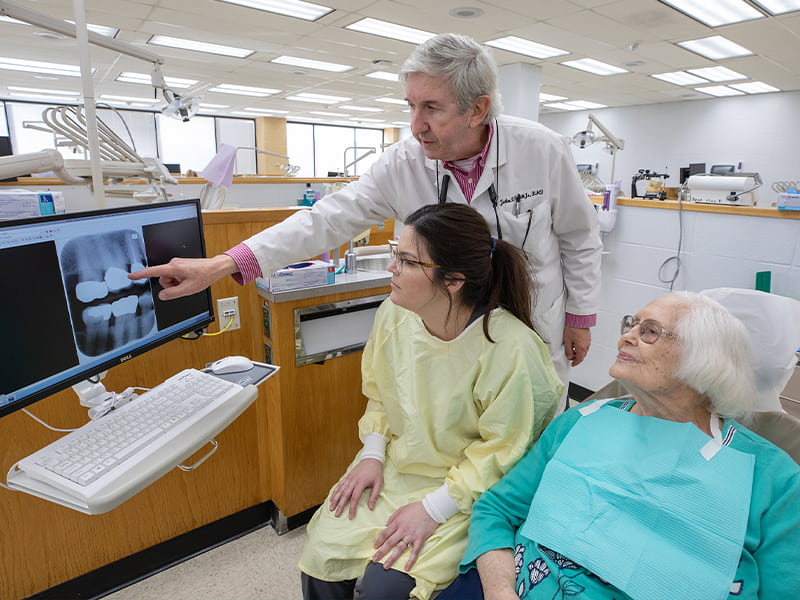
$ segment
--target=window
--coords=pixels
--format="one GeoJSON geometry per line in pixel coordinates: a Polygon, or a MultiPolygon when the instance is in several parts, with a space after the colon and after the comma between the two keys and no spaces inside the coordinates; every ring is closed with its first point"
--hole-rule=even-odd
{"type": "MultiPolygon", "coordinates": [[[[287,122],[286,128],[287,144],[287,152],[291,164],[299,166],[300,168],[296,175],[299,177],[315,177],[314,149],[314,126],[310,124],[287,122]]],[[[327,172],[322,175],[326,176],[327,172]]]]}
{"type": "Polygon", "coordinates": [[[216,154],[215,121],[214,117],[194,116],[188,123],[158,114],[156,118],[158,124],[160,156],[162,163],[177,163],[181,165],[181,170],[184,174],[190,169],[199,173],[210,161],[216,154]]]}
{"type": "Polygon", "coordinates": [[[328,172],[343,172],[345,166],[365,154],[369,148],[374,148],[375,152],[347,168],[348,175],[362,175],[382,152],[383,130],[330,125],[319,125],[299,123],[287,123],[287,147],[291,163],[301,167],[297,175],[301,177],[327,177],[328,172]]]}
{"type": "MultiPolygon", "coordinates": [[[[227,144],[236,147],[255,147],[255,122],[251,119],[239,119],[218,117],[215,119],[216,129],[217,150],[221,144],[227,144]]],[[[237,150],[234,172],[238,174],[257,174],[257,168],[255,151],[245,150],[237,150]]],[[[279,162],[286,162],[282,159],[275,158],[279,162]]]]}

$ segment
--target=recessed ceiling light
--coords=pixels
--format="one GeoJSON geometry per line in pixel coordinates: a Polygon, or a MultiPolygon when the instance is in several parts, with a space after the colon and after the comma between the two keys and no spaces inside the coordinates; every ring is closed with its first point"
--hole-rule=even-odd
{"type": "Polygon", "coordinates": [[[101,100],[108,100],[122,102],[134,102],[146,104],[154,104],[160,102],[161,100],[156,98],[152,99],[137,97],[124,96],[116,95],[110,95],[102,94],[100,97],[101,100]]]}
{"type": "Polygon", "coordinates": [[[393,125],[396,125],[402,127],[410,127],[410,122],[392,122],[393,125]]]}
{"type": "Polygon", "coordinates": [[[678,42],[679,46],[713,60],[717,60],[734,57],[752,55],[751,51],[722,36],[717,35],[699,39],[678,42]]]}
{"type": "Polygon", "coordinates": [[[754,0],[754,2],[769,12],[773,15],[782,14],[793,11],[800,10],[800,0],[754,0]]]}
{"type": "Polygon", "coordinates": [[[764,17],[763,14],[742,0],[662,0],[660,1],[711,27],[715,27],[764,17]]]}
{"type": "Polygon", "coordinates": [[[354,68],[351,66],[328,62],[289,56],[279,56],[269,61],[274,63],[332,72],[345,72],[354,68]]]}
{"type": "Polygon", "coordinates": [[[536,58],[543,59],[569,54],[568,51],[563,50],[514,36],[507,36],[485,42],[487,45],[512,52],[536,58]]]}
{"type": "Polygon", "coordinates": [[[540,92],[539,97],[539,102],[554,102],[564,100],[566,100],[567,97],[550,94],[540,92]]]}
{"type": "Polygon", "coordinates": [[[398,82],[399,80],[399,74],[382,71],[373,71],[375,72],[368,73],[363,76],[373,78],[384,80],[398,82]]]}
{"type": "MultiPolygon", "coordinates": [[[[119,82],[152,85],[151,74],[128,72],[122,72],[115,80],[119,82]]],[[[170,88],[179,89],[184,89],[197,84],[197,80],[169,77],[165,76],[164,78],[165,82],[170,88]]]]}
{"type": "Polygon", "coordinates": [[[77,97],[81,95],[80,92],[57,90],[38,88],[34,88],[15,86],[8,86],[8,90],[11,92],[16,92],[20,94],[24,93],[47,94],[52,94],[60,96],[73,96],[77,97]]]}
{"type": "Polygon", "coordinates": [[[603,104],[588,101],[578,100],[570,101],[565,104],[573,105],[581,109],[594,109],[605,108],[608,106],[603,104]]]}
{"type": "Polygon", "coordinates": [[[231,4],[239,5],[264,11],[297,18],[309,21],[314,21],[332,12],[335,9],[324,6],[298,0],[219,0],[231,4]]]}
{"type": "Polygon", "coordinates": [[[288,114],[290,111],[274,109],[269,109],[254,107],[245,107],[243,110],[253,112],[259,112],[275,114],[288,114]]]}
{"type": "Polygon", "coordinates": [[[549,103],[544,105],[545,107],[549,108],[553,108],[570,111],[578,110],[582,110],[582,108],[568,103],[549,103]]]}
{"type": "Polygon", "coordinates": [[[387,97],[373,99],[378,102],[393,104],[407,106],[408,102],[405,100],[387,97]]]}
{"type": "Polygon", "coordinates": [[[287,100],[299,101],[324,104],[335,104],[351,100],[351,98],[303,92],[298,94],[286,97],[287,100]]]}
{"type": "Polygon", "coordinates": [[[315,115],[335,117],[344,118],[350,117],[351,115],[343,113],[332,112],[320,111],[309,111],[309,114],[313,114],[315,115]]]}
{"type": "Polygon", "coordinates": [[[740,91],[724,85],[718,86],[712,86],[701,88],[693,88],[697,91],[700,92],[717,97],[740,95],[744,95],[744,92],[740,91]]]}
{"type": "Polygon", "coordinates": [[[231,107],[228,105],[211,104],[207,103],[200,103],[199,106],[202,109],[226,109],[231,107]]]}
{"type": "Polygon", "coordinates": [[[236,85],[232,84],[221,84],[211,88],[210,87],[209,92],[213,92],[240,95],[259,97],[266,97],[280,92],[281,90],[257,87],[236,85]]]}
{"type": "MultiPolygon", "coordinates": [[[[119,29],[113,27],[91,24],[87,24],[86,26],[88,30],[98,34],[113,38],[119,33],[119,29]]],[[[75,23],[74,21],[69,20],[66,21],[74,25],[75,23]]]]}
{"type": "Polygon", "coordinates": [[[350,120],[353,121],[363,122],[376,123],[384,123],[384,120],[380,119],[375,119],[360,117],[351,117],[350,120]]]}
{"type": "Polygon", "coordinates": [[[670,72],[650,75],[653,77],[679,86],[695,84],[701,84],[706,83],[707,80],[697,76],[681,71],[677,71],[675,72],[670,72]]]}
{"type": "Polygon", "coordinates": [[[416,44],[420,44],[436,34],[376,19],[369,18],[365,18],[344,27],[347,29],[353,30],[416,44]]]}
{"type": "Polygon", "coordinates": [[[735,84],[730,84],[728,86],[749,94],[777,92],[781,90],[761,81],[755,81],[753,82],[735,84]]]}
{"type": "Polygon", "coordinates": [[[345,110],[350,110],[362,112],[369,112],[374,113],[379,112],[383,112],[384,109],[380,108],[370,107],[365,107],[350,105],[344,105],[337,107],[345,110]]]}
{"type": "Polygon", "coordinates": [[[688,72],[692,74],[703,78],[713,82],[717,82],[728,81],[747,78],[748,77],[723,66],[718,66],[716,67],[712,67],[693,69],[688,69],[688,72]]]}
{"type": "Polygon", "coordinates": [[[81,77],[80,67],[76,66],[45,62],[24,60],[4,57],[0,57],[0,69],[24,71],[38,73],[75,77],[81,77]]]}
{"type": "Polygon", "coordinates": [[[602,76],[625,73],[630,72],[625,69],[618,67],[593,59],[586,58],[577,60],[561,62],[560,64],[602,76]]]}
{"type": "Polygon", "coordinates": [[[253,50],[246,49],[185,39],[161,35],[154,35],[146,42],[150,44],[181,49],[240,58],[244,58],[253,54],[253,50]]]}
{"type": "Polygon", "coordinates": [[[481,8],[475,7],[459,7],[451,9],[449,12],[450,15],[457,18],[476,18],[481,16],[485,13],[481,8]]]}

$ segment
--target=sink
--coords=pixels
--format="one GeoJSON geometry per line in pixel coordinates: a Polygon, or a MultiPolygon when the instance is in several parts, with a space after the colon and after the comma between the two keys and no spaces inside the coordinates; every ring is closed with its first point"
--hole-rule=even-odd
{"type": "Polygon", "coordinates": [[[375,272],[386,272],[389,264],[392,260],[391,255],[387,253],[388,254],[372,255],[358,257],[357,262],[357,269],[360,271],[375,272]]]}

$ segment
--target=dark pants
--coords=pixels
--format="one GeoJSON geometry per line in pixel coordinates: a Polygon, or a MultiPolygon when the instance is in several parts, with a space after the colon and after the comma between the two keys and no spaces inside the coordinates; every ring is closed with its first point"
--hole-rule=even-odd
{"type": "Polygon", "coordinates": [[[460,575],[445,589],[436,597],[436,600],[484,600],[483,590],[477,569],[473,568],[465,573],[460,575]]]}
{"type": "Polygon", "coordinates": [[[360,580],[349,580],[330,582],[317,579],[301,572],[301,586],[304,600],[408,600],[410,592],[415,586],[415,579],[404,573],[391,569],[385,570],[381,564],[375,563],[370,563],[365,570],[364,574],[360,580]]]}

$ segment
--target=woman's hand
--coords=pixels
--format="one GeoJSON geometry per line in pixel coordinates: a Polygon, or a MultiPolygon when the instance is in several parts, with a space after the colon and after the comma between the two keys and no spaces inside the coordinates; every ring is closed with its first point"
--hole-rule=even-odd
{"type": "Polygon", "coordinates": [[[366,489],[372,488],[367,503],[369,509],[373,510],[383,485],[382,464],[378,459],[364,458],[351,471],[337,486],[331,496],[329,509],[339,518],[349,503],[349,519],[353,519],[356,514],[357,504],[362,494],[366,489]]]}
{"type": "Polygon", "coordinates": [[[406,550],[410,548],[410,555],[404,570],[409,571],[414,565],[425,542],[433,533],[439,524],[428,515],[421,501],[418,501],[404,506],[395,511],[388,520],[386,528],[378,537],[374,545],[377,551],[372,558],[373,562],[380,562],[382,558],[390,554],[383,562],[384,569],[389,569],[406,550]]]}

